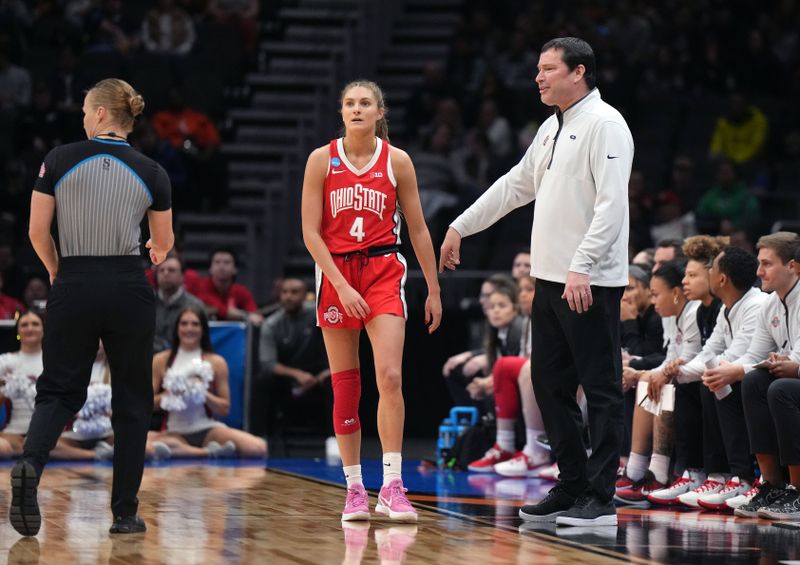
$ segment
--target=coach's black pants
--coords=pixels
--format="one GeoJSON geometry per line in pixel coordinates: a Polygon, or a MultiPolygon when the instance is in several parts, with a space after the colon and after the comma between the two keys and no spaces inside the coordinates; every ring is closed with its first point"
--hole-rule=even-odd
{"type": "Polygon", "coordinates": [[[623,429],[623,403],[621,377],[622,372],[619,315],[623,288],[592,287],[593,304],[586,313],[579,314],[570,310],[567,301],[561,298],[564,288],[563,284],[537,280],[532,313],[532,379],[536,397],[559,468],[561,485],[570,493],[576,496],[590,491],[604,501],[610,501],[614,495],[623,429]],[[576,392],[579,385],[583,388],[587,401],[592,453],[587,460],[582,431],[583,423],[580,409],[576,401],[576,392]]]}
{"type": "Polygon", "coordinates": [[[751,450],[754,454],[769,454],[780,455],[780,460],[783,465],[800,465],[800,397],[800,380],[793,378],[775,378],[765,369],[755,369],[746,374],[742,386],[742,396],[745,412],[751,450]]]}
{"type": "Polygon", "coordinates": [[[35,409],[24,446],[23,458],[31,462],[40,475],[65,425],[83,407],[98,346],[98,339],[102,339],[110,367],[112,394],[112,422],[115,440],[111,504],[114,516],[136,515],[138,504],[137,494],[142,478],[146,440],[153,407],[152,372],[152,354],[155,314],[153,291],[146,281],[139,257],[126,257],[74,257],[62,259],[56,280],[48,298],[43,349],[43,372],[38,380],[35,409]]]}

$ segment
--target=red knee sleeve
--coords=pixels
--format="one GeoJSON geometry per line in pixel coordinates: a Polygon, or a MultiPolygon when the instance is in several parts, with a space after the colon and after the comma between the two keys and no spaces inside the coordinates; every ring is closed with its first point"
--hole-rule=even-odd
{"type": "Polygon", "coordinates": [[[499,357],[493,368],[492,372],[494,383],[494,389],[496,412],[497,418],[510,419],[514,419],[518,416],[520,409],[520,400],[519,389],[517,380],[522,366],[525,363],[526,359],[518,357],[509,357],[499,357]]]}
{"type": "Polygon", "coordinates": [[[358,414],[361,388],[360,373],[359,369],[352,369],[331,374],[334,403],[333,410],[333,423],[335,433],[341,435],[351,434],[360,430],[360,423],[358,414]]]}

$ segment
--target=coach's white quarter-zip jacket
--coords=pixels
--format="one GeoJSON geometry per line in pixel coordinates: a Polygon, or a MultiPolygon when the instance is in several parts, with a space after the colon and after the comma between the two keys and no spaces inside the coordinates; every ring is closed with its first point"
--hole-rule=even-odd
{"type": "Polygon", "coordinates": [[[635,146],[629,128],[620,113],[602,100],[598,90],[594,89],[563,112],[558,111],[542,124],[522,160],[496,182],[450,225],[463,237],[482,231],[513,210],[536,199],[531,244],[532,275],[540,279],[564,284],[569,271],[588,274],[592,285],[614,287],[627,286],[629,217],[627,191],[635,146]]]}
{"type": "Polygon", "coordinates": [[[701,352],[692,360],[682,366],[676,380],[683,383],[701,380],[707,362],[714,358],[720,361],[732,362],[738,359],[747,352],[760,321],[760,316],[763,306],[768,300],[769,296],[757,288],[751,288],[728,310],[724,305],[720,310],[713,332],[706,342],[701,352]]]}
{"type": "Polygon", "coordinates": [[[795,362],[800,362],[800,295],[800,283],[795,283],[782,302],[775,291],[769,294],[761,309],[759,322],[749,348],[745,354],[734,362],[742,365],[746,373],[752,370],[754,365],[767,358],[771,352],[787,355],[795,362]]]}

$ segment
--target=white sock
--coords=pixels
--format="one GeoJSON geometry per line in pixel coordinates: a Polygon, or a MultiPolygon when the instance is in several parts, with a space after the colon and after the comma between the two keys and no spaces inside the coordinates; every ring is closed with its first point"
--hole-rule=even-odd
{"type": "Polygon", "coordinates": [[[536,438],[544,433],[544,430],[526,429],[526,444],[523,450],[536,464],[549,460],[549,452],[545,449],[536,443],[536,438]]]}
{"type": "Polygon", "coordinates": [[[363,486],[361,465],[342,466],[347,483],[347,487],[349,488],[355,485],[361,485],[363,486]]]}
{"type": "Polygon", "coordinates": [[[707,477],[706,472],[702,469],[687,469],[690,478],[695,481],[699,481],[701,484],[705,481],[707,477]]]}
{"type": "Polygon", "coordinates": [[[401,478],[401,470],[402,458],[401,453],[397,452],[383,453],[383,463],[384,475],[383,486],[388,486],[393,481],[401,478]]]}
{"type": "Polygon", "coordinates": [[[642,455],[637,453],[631,452],[628,461],[626,469],[626,476],[633,481],[637,481],[643,478],[648,468],[649,458],[648,456],[642,455]]]}
{"type": "Polygon", "coordinates": [[[726,482],[726,478],[725,474],[721,473],[712,473],[708,475],[707,479],[709,480],[713,480],[724,484],[726,482]]]}
{"type": "Polygon", "coordinates": [[[496,441],[499,446],[503,451],[510,452],[515,452],[515,434],[514,430],[504,430],[498,429],[496,435],[496,441]]]}
{"type": "Polygon", "coordinates": [[[657,481],[663,484],[667,482],[669,473],[670,457],[666,455],[656,454],[654,453],[651,457],[649,468],[657,481]]]}

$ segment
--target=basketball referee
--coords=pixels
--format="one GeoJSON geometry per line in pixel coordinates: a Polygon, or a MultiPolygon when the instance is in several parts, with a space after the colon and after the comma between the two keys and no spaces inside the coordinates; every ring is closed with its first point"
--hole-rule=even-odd
{"type": "Polygon", "coordinates": [[[106,78],[88,90],[83,106],[84,128],[89,140],[56,147],[45,156],[32,195],[29,234],[35,251],[48,270],[53,285],[48,299],[42,374],[38,380],[35,407],[21,459],[11,470],[12,494],[9,522],[24,536],[36,535],[42,523],[37,500],[38,482],[50,453],[67,422],[83,407],[99,339],[103,340],[112,375],[112,422],[115,440],[111,504],[114,518],[110,533],[132,533],[145,531],[145,523],[137,516],[138,494],[143,472],[146,439],[153,407],[151,368],[155,317],[154,294],[146,280],[140,258],[140,223],[147,213],[152,238],[146,243],[153,264],[162,262],[173,243],[170,181],[163,167],[131,148],[125,139],[145,105],[142,98],[126,81],[106,78]],[[57,221],[58,251],[50,232],[54,215],[57,221]]]}

